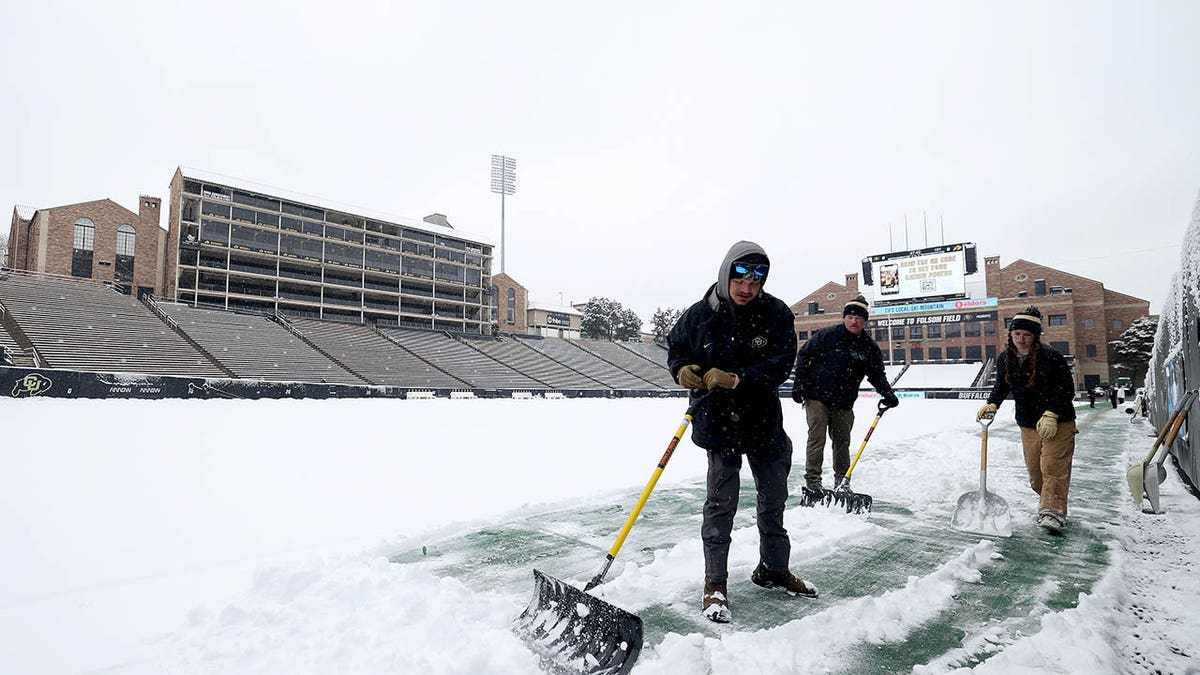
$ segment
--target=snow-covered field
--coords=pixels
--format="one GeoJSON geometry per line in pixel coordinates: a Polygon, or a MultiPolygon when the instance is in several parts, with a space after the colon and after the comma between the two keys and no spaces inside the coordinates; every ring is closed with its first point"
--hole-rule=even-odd
{"type": "MultiPolygon", "coordinates": [[[[0,479],[0,662],[5,672],[36,673],[417,673],[529,673],[538,661],[508,629],[532,591],[531,563],[511,562],[484,535],[542,518],[547,534],[581,542],[581,558],[543,562],[575,584],[597,571],[614,532],[649,477],[684,410],[682,399],[623,400],[68,401],[11,399],[0,406],[0,419],[9,431],[0,479]]],[[[959,495],[978,485],[978,402],[907,399],[880,422],[855,476],[856,490],[873,494],[878,506],[869,519],[796,506],[787,513],[794,571],[818,584],[823,597],[807,604],[762,604],[745,583],[730,588],[735,622],[728,630],[669,621],[650,631],[635,673],[741,673],[856,672],[868,647],[871,663],[907,663],[902,672],[937,673],[972,668],[981,672],[1195,672],[1200,640],[1194,629],[1200,583],[1197,565],[1200,502],[1185,492],[1172,469],[1164,488],[1165,516],[1135,514],[1124,484],[1124,469],[1151,446],[1150,428],[1110,409],[1083,410],[1067,544],[1049,540],[1028,521],[1036,500],[1027,487],[1008,406],[991,430],[989,486],[1013,506],[1016,535],[996,542],[941,531],[959,495]],[[973,601],[1001,569],[1032,549],[1048,555],[1040,565],[1087,568],[1082,576],[1048,574],[1030,588],[1030,610],[1019,616],[973,601]],[[915,534],[937,551],[911,551],[865,579],[846,581],[855,557],[915,534]],[[953,644],[914,658],[922,633],[953,625],[953,644]],[[1058,562],[1053,547],[1085,542],[1082,559],[1058,562]],[[933,564],[905,564],[920,554],[936,556],[933,564]]],[[[661,611],[689,617],[698,604],[702,573],[698,522],[705,464],[703,453],[684,441],[598,594],[631,612],[661,611]],[[655,520],[650,509],[669,501],[682,511],[674,524],[655,520]]],[[[747,575],[758,559],[751,502],[744,498],[731,554],[732,575],[747,575]]],[[[789,434],[802,447],[802,409],[784,400],[789,434]]],[[[853,451],[874,414],[874,400],[861,400],[853,451]]],[[[803,451],[798,449],[792,483],[802,474],[803,451]]]]}

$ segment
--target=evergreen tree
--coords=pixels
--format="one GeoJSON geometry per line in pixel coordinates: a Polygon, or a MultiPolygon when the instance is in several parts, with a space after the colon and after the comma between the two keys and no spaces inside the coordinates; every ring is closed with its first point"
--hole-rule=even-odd
{"type": "Polygon", "coordinates": [[[638,337],[642,323],[639,317],[632,310],[624,308],[620,303],[606,298],[592,297],[584,309],[581,324],[581,333],[584,338],[614,340],[618,341],[632,339],[638,337]]]}
{"type": "Polygon", "coordinates": [[[670,308],[665,309],[657,308],[651,319],[652,332],[655,343],[662,344],[666,342],[669,333],[677,322],[682,313],[681,310],[670,308]]]}
{"type": "Polygon", "coordinates": [[[1136,384],[1142,381],[1151,357],[1158,323],[1157,319],[1148,316],[1137,319],[1122,333],[1120,339],[1110,342],[1110,363],[1113,369],[1130,378],[1136,384]]]}

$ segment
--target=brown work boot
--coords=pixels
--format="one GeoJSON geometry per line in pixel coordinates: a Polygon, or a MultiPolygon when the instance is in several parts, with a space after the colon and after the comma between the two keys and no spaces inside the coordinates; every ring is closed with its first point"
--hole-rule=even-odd
{"type": "Polygon", "coordinates": [[[818,598],[818,592],[815,586],[808,584],[792,574],[789,570],[777,571],[768,570],[761,561],[752,574],[751,579],[754,584],[764,588],[781,590],[792,596],[797,596],[807,598],[818,598]]]}
{"type": "Polygon", "coordinates": [[[727,585],[726,581],[715,582],[706,578],[703,599],[703,606],[702,613],[708,619],[716,623],[731,623],[732,616],[728,606],[727,591],[727,585]]]}

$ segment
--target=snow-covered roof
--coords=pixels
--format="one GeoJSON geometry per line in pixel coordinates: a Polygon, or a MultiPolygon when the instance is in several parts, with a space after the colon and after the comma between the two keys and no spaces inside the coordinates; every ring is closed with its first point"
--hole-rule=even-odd
{"type": "Polygon", "coordinates": [[[494,246],[494,242],[488,237],[472,233],[452,227],[445,227],[420,220],[372,210],[331,200],[295,192],[235,177],[186,166],[180,166],[179,170],[185,178],[284,199],[327,210],[333,210],[428,232],[470,241],[483,245],[494,246]]]}
{"type": "Polygon", "coordinates": [[[17,215],[20,220],[31,221],[38,210],[33,207],[25,205],[21,205],[17,204],[14,208],[17,215]]]}
{"type": "Polygon", "coordinates": [[[578,316],[582,316],[582,313],[570,306],[557,305],[553,304],[534,302],[527,302],[528,309],[546,311],[578,316]]]}

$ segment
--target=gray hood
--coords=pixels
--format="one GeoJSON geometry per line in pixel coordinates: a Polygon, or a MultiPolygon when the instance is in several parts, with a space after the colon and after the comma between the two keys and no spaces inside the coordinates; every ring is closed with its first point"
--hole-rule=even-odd
{"type": "MultiPolygon", "coordinates": [[[[730,269],[733,263],[750,255],[755,254],[762,256],[764,263],[769,264],[769,260],[763,248],[754,242],[746,241],[739,241],[730,248],[721,264],[716,287],[716,294],[724,302],[731,302],[729,295],[730,269]]],[[[762,283],[765,287],[765,276],[762,283]]]]}

